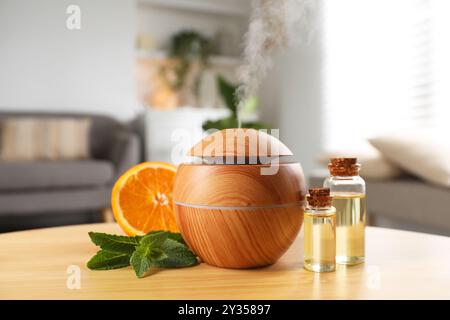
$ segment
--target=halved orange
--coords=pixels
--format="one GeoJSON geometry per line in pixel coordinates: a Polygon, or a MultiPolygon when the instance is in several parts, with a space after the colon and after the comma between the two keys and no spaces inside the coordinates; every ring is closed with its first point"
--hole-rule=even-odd
{"type": "Polygon", "coordinates": [[[165,230],[173,232],[180,232],[176,222],[172,207],[172,194],[173,184],[176,172],[176,167],[168,163],[162,162],[144,162],[131,168],[120,177],[115,184],[112,191],[112,209],[116,220],[125,233],[131,236],[138,235],[142,235],[155,230],[165,230]]]}

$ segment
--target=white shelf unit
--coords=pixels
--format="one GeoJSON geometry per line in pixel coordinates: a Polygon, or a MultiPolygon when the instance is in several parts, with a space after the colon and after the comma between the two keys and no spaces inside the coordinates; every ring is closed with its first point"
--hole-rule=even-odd
{"type": "MultiPolygon", "coordinates": [[[[237,67],[241,65],[242,61],[240,57],[234,56],[217,55],[213,55],[209,57],[209,62],[213,65],[217,66],[230,67],[237,67]]],[[[167,57],[167,53],[161,50],[156,50],[148,51],[140,50],[137,53],[137,58],[160,59],[167,57]]]]}
{"type": "Polygon", "coordinates": [[[141,4],[147,4],[166,8],[182,10],[186,10],[203,13],[228,16],[243,17],[248,16],[250,9],[250,1],[246,0],[176,0],[137,0],[141,4]]]}
{"type": "Polygon", "coordinates": [[[184,156],[192,145],[201,140],[203,132],[202,125],[206,120],[217,120],[229,116],[229,110],[222,108],[205,108],[182,107],[172,110],[167,110],[147,109],[145,113],[145,144],[146,160],[151,161],[164,161],[179,164],[184,156]]]}

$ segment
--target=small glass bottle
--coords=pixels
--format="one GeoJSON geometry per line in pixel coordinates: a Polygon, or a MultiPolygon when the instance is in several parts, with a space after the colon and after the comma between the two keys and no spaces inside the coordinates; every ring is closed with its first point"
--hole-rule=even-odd
{"type": "Polygon", "coordinates": [[[330,175],[324,182],[324,187],[330,188],[333,199],[332,205],[336,208],[337,223],[336,230],[337,234],[336,245],[336,263],[341,264],[354,265],[364,262],[365,256],[365,234],[366,212],[365,182],[359,175],[360,166],[357,162],[357,158],[332,158],[328,166],[330,175]]]}
{"type": "Polygon", "coordinates": [[[335,270],[336,244],[336,212],[335,208],[331,206],[332,198],[330,195],[330,189],[324,188],[309,189],[309,195],[306,197],[307,201],[307,206],[305,210],[304,223],[304,269],[316,272],[330,272],[335,270]]]}

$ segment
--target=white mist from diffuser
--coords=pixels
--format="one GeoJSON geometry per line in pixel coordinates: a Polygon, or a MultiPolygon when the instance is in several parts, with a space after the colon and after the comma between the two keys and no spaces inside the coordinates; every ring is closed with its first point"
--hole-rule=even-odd
{"type": "Polygon", "coordinates": [[[245,43],[245,48],[243,54],[243,64],[240,68],[238,74],[239,80],[241,84],[238,88],[237,93],[238,106],[237,107],[238,127],[241,128],[241,112],[247,100],[256,93],[262,80],[264,79],[273,62],[273,55],[277,50],[305,40],[309,37],[310,14],[315,4],[315,0],[254,0],[252,3],[252,10],[249,27],[244,39],[245,43]]]}

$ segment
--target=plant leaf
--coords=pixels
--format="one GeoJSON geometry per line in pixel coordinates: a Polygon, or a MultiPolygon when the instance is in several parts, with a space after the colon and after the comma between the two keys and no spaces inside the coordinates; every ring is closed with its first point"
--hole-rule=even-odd
{"type": "Polygon", "coordinates": [[[134,270],[137,276],[140,278],[146,274],[150,269],[152,266],[152,261],[150,257],[150,246],[146,245],[142,245],[138,247],[137,247],[135,251],[132,255],[130,259],[130,263],[134,270]]]}
{"type": "Polygon", "coordinates": [[[179,233],[175,233],[168,231],[164,231],[160,230],[158,231],[151,231],[151,232],[146,235],[148,235],[161,232],[165,232],[167,234],[168,238],[176,241],[183,244],[186,244],[181,234],[179,233]]]}
{"type": "Polygon", "coordinates": [[[106,270],[120,268],[131,265],[138,277],[143,277],[152,267],[169,268],[185,267],[198,264],[197,258],[189,249],[185,243],[180,233],[174,233],[166,231],[153,231],[144,236],[140,236],[130,237],[91,232],[89,234],[92,241],[103,249],[93,256],[87,264],[88,268],[96,270],[106,270]]]}
{"type": "Polygon", "coordinates": [[[168,255],[163,251],[160,249],[156,248],[152,250],[151,249],[150,256],[151,261],[160,261],[165,259],[168,258],[168,255]]]}
{"type": "Polygon", "coordinates": [[[130,256],[127,254],[114,252],[110,252],[105,250],[100,250],[87,262],[87,267],[92,270],[108,270],[121,268],[126,267],[130,265],[130,256]]]}
{"type": "Polygon", "coordinates": [[[142,237],[138,236],[136,237],[132,237],[116,235],[107,234],[105,233],[89,232],[89,235],[93,243],[105,250],[113,252],[124,253],[131,255],[139,244],[139,242],[142,237]]]}
{"type": "Polygon", "coordinates": [[[250,128],[259,130],[260,129],[269,129],[270,127],[269,125],[261,122],[245,122],[242,124],[242,128],[250,128]]]}
{"type": "Polygon", "coordinates": [[[177,242],[171,239],[167,239],[164,243],[161,248],[167,256],[167,258],[158,261],[154,261],[154,266],[161,268],[174,268],[187,267],[192,266],[198,264],[198,261],[195,255],[187,246],[177,242]]]}
{"type": "Polygon", "coordinates": [[[167,232],[161,231],[157,232],[155,232],[145,235],[140,241],[140,247],[145,246],[149,247],[150,250],[153,250],[154,248],[158,248],[168,239],[168,235],[167,232]]]}
{"type": "Polygon", "coordinates": [[[205,122],[204,122],[202,127],[204,131],[211,129],[218,129],[218,130],[230,128],[235,128],[238,126],[238,122],[236,118],[237,117],[231,116],[229,117],[214,121],[209,120],[205,122]]]}
{"type": "Polygon", "coordinates": [[[219,90],[220,93],[226,105],[231,112],[232,113],[232,117],[236,118],[237,112],[237,107],[236,94],[237,86],[232,85],[231,83],[227,81],[224,77],[219,75],[217,78],[217,83],[219,90]]]}

